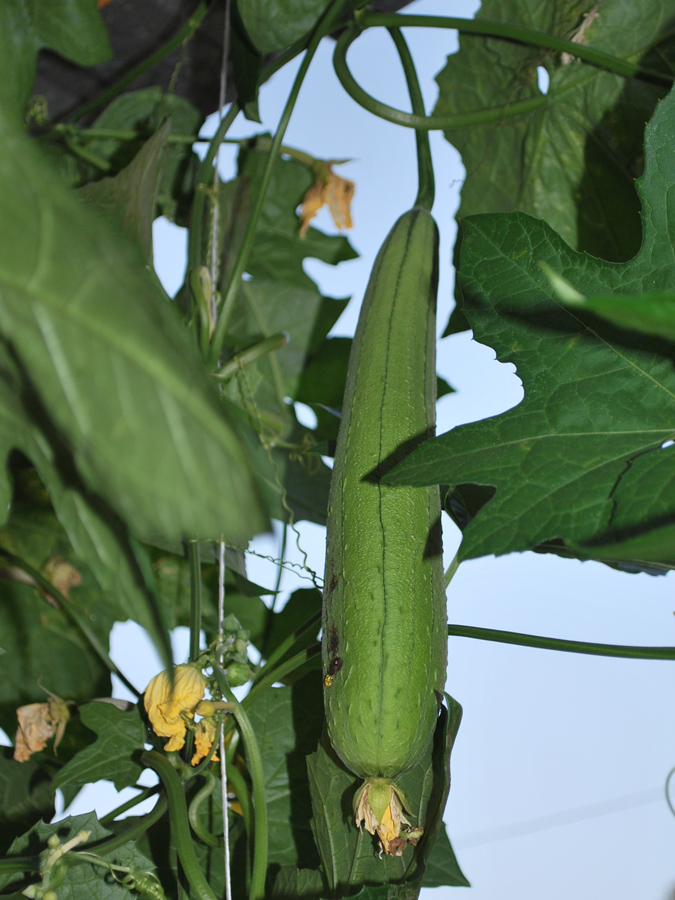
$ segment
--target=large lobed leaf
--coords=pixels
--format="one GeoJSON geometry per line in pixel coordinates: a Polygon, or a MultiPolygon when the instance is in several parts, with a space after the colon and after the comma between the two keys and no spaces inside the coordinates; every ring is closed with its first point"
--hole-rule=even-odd
{"type": "Polygon", "coordinates": [[[129,711],[120,710],[114,704],[103,702],[92,702],[80,706],[79,712],[82,723],[97,735],[97,740],[80,752],[56,773],[53,782],[53,789],[66,785],[83,785],[105,779],[113,782],[117,790],[136,784],[143,768],[136,758],[142,752],[147,732],[137,706],[129,711]]]}
{"type": "Polygon", "coordinates": [[[503,415],[457,428],[421,446],[394,471],[392,482],[492,485],[496,493],[466,526],[461,558],[530,549],[545,541],[561,539],[583,556],[670,565],[675,559],[671,521],[675,512],[673,447],[661,448],[675,436],[675,375],[672,343],[620,328],[578,307],[567,307],[556,297],[540,262],[563,277],[578,292],[589,297],[661,292],[674,283],[675,267],[670,201],[675,181],[675,155],[672,138],[675,121],[675,91],[659,105],[646,133],[644,177],[639,182],[644,231],[640,252],[627,264],[610,263],[573,250],[544,223],[520,213],[476,217],[465,222],[460,274],[465,299],[464,310],[478,340],[494,347],[500,360],[514,362],[525,387],[525,401],[503,415]],[[638,545],[620,545],[629,538],[638,545]]]}
{"type": "Polygon", "coordinates": [[[49,774],[34,759],[21,763],[12,759],[12,748],[3,747],[0,752],[0,853],[4,854],[12,841],[42,818],[49,819],[54,815],[54,801],[49,774]]]}
{"type": "MultiPolygon", "coordinates": [[[[632,180],[642,172],[643,128],[667,88],[635,79],[627,79],[555,52],[510,41],[460,34],[460,51],[448,58],[447,65],[438,76],[439,96],[435,113],[452,114],[504,108],[501,120],[484,125],[446,130],[445,137],[459,149],[467,173],[457,218],[475,214],[521,210],[546,221],[573,247],[611,260],[626,260],[638,250],[640,241],[639,203],[632,180]],[[537,83],[537,66],[543,66],[551,77],[543,106],[528,115],[511,116],[508,109],[515,103],[542,96],[537,83]]],[[[485,0],[475,18],[523,26],[568,39],[575,37],[587,46],[671,74],[675,55],[671,8],[657,0],[646,0],[638,4],[625,0],[607,0],[599,6],[591,0],[555,0],[543,4],[534,0],[515,0],[506,5],[498,0],[485,0]]],[[[456,315],[450,330],[462,327],[456,315]]]]}
{"type": "Polygon", "coordinates": [[[75,467],[91,491],[100,494],[142,538],[221,537],[241,544],[267,524],[250,465],[233,428],[226,420],[213,387],[174,312],[144,266],[140,255],[79,205],[55,180],[37,151],[7,119],[0,117],[3,152],[0,158],[0,330],[20,373],[22,391],[33,399],[29,412],[51,439],[48,428],[69,448],[75,467]]]}
{"type": "MultiPolygon", "coordinates": [[[[75,847],[75,851],[97,852],[97,846],[112,834],[99,823],[95,812],[67,818],[52,824],[39,822],[24,834],[14,840],[8,852],[9,857],[15,856],[36,855],[47,848],[47,840],[52,835],[57,835],[62,845],[83,831],[91,833],[89,839],[75,847]]],[[[112,877],[105,867],[86,862],[68,866],[67,876],[57,892],[65,900],[128,900],[129,890],[120,883],[125,871],[118,872],[119,880],[112,877]]],[[[138,867],[141,872],[153,872],[154,867],[151,861],[139,851],[135,844],[130,842],[123,845],[117,850],[101,859],[124,868],[138,867]]],[[[39,884],[39,877],[35,874],[23,874],[19,872],[11,874],[0,874],[0,890],[23,888],[28,884],[39,884]]]]}

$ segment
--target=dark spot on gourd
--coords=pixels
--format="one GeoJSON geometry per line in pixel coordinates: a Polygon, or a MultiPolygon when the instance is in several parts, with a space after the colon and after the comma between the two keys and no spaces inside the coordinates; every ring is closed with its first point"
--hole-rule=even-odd
{"type": "Polygon", "coordinates": [[[328,645],[329,655],[332,657],[337,657],[339,650],[339,635],[335,623],[330,626],[328,637],[328,645]]]}
{"type": "Polygon", "coordinates": [[[341,670],[343,666],[343,662],[342,658],[338,657],[333,657],[330,662],[328,668],[328,673],[330,676],[334,676],[341,670]]]}

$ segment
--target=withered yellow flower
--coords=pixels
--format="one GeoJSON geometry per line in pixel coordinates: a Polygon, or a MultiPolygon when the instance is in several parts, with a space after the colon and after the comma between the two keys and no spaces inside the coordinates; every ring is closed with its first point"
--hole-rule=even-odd
{"type": "Polygon", "coordinates": [[[171,738],[163,748],[168,751],[180,750],[185,744],[186,723],[184,717],[193,717],[196,707],[203,698],[206,682],[199,670],[189,665],[180,665],[175,668],[173,688],[167,671],[161,672],[150,681],[144,695],[144,705],[153,729],[158,736],[171,738]]]}
{"type": "Polygon", "coordinates": [[[305,237],[311,221],[323,205],[327,205],[337,228],[342,229],[352,227],[352,222],[350,209],[355,187],[354,183],[335,174],[329,163],[320,163],[316,167],[317,176],[315,182],[305,195],[300,212],[301,223],[300,238],[305,237]]]}
{"type": "Polygon", "coordinates": [[[378,836],[380,851],[393,856],[400,856],[408,841],[415,843],[422,833],[422,828],[407,832],[401,837],[402,825],[411,826],[403,811],[405,801],[399,787],[384,779],[372,779],[365,782],[357,792],[354,799],[354,812],[357,827],[365,827],[369,833],[378,836]]]}
{"type": "MultiPolygon", "coordinates": [[[[203,718],[197,725],[194,733],[195,737],[195,752],[191,760],[191,764],[195,766],[203,759],[207,757],[216,737],[216,727],[214,722],[209,719],[203,718]]],[[[212,758],[215,761],[219,761],[216,753],[212,758]]]]}
{"type": "Polygon", "coordinates": [[[14,759],[20,762],[28,761],[32,754],[39,752],[45,748],[47,742],[54,734],[55,730],[49,715],[49,703],[34,703],[17,708],[18,728],[15,741],[14,759]]]}
{"type": "Polygon", "coordinates": [[[28,761],[33,754],[45,749],[47,741],[55,734],[54,749],[55,755],[64,732],[66,724],[70,718],[70,712],[67,703],[57,696],[50,693],[49,702],[28,704],[17,709],[18,727],[15,742],[14,759],[20,762],[28,761]]]}

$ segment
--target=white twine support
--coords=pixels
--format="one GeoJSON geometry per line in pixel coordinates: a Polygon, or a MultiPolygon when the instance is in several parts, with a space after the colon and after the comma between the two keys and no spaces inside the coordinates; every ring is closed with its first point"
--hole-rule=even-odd
{"type": "MultiPolygon", "coordinates": [[[[212,320],[215,326],[217,314],[216,289],[218,276],[219,244],[218,237],[219,215],[219,204],[218,189],[220,181],[219,170],[220,144],[215,155],[210,249],[211,303],[212,320]]],[[[229,835],[229,825],[226,754],[224,735],[224,725],[221,723],[219,740],[224,858],[225,892],[226,900],[232,899],[229,835]]],[[[219,119],[221,120],[226,98],[228,64],[230,40],[230,12],[231,0],[225,0],[223,46],[221,69],[219,101],[219,119]]],[[[223,642],[224,601],[225,595],[225,542],[221,541],[219,547],[218,631],[218,644],[223,642]]]]}
{"type": "MultiPolygon", "coordinates": [[[[226,900],[231,900],[232,896],[231,887],[231,865],[230,861],[227,777],[226,760],[226,749],[224,735],[224,726],[221,722],[219,739],[220,757],[221,791],[223,826],[224,861],[226,900]]],[[[225,542],[221,541],[219,547],[219,555],[218,626],[219,631],[218,640],[220,645],[223,640],[224,599],[225,595],[225,542]]]]}

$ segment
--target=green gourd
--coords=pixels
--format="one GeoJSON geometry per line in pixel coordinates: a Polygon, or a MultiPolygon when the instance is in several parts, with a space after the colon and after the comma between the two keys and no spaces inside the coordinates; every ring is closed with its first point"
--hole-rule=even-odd
{"type": "Polygon", "coordinates": [[[399,217],[378,253],[364,299],[352,349],[329,498],[322,643],[325,709],[330,742],[346,766],[369,784],[397,788],[394,779],[414,766],[431,742],[446,676],[447,650],[447,618],[441,548],[439,489],[385,485],[379,480],[419,443],[434,434],[436,390],[435,351],[435,322],[438,269],[438,229],[430,213],[419,205],[399,217]]]}

